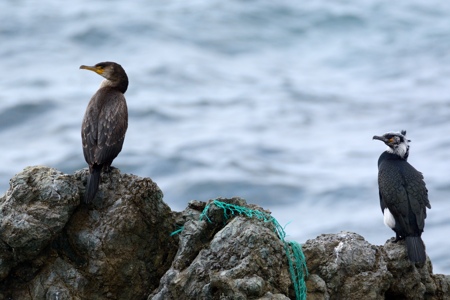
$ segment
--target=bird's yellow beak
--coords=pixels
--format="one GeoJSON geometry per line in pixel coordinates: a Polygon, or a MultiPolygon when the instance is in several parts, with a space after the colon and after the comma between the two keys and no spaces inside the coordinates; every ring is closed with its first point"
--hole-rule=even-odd
{"type": "Polygon", "coordinates": [[[102,67],[98,66],[90,66],[82,65],[81,64],[80,69],[84,69],[89,70],[101,75],[104,71],[104,69],[102,67]]]}

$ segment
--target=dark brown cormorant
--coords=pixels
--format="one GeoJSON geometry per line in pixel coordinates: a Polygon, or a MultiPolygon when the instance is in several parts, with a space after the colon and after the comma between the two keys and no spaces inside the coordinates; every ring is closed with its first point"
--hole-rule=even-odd
{"type": "Polygon", "coordinates": [[[378,172],[379,193],[381,209],[384,215],[384,223],[396,233],[395,243],[399,240],[405,239],[409,261],[416,263],[423,264],[426,260],[425,246],[421,237],[425,225],[426,209],[431,207],[428,197],[428,192],[422,174],[407,162],[409,151],[408,139],[406,137],[406,130],[399,133],[387,133],[381,136],[374,136],[373,139],[381,140],[388,146],[387,150],[380,155],[378,162],[378,172]]]}
{"type": "Polygon", "coordinates": [[[92,97],[87,107],[83,120],[81,133],[84,157],[89,166],[90,175],[87,183],[84,203],[89,203],[94,199],[99,187],[101,171],[109,172],[113,161],[121,151],[128,125],[128,114],[126,100],[124,96],[128,86],[128,77],[122,66],[114,62],[102,62],[92,66],[80,66],[80,69],[91,70],[105,78],[97,92],[92,97]]]}

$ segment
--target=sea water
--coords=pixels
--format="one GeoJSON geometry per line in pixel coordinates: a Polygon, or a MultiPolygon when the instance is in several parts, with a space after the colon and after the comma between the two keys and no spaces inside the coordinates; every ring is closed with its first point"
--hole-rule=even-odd
{"type": "Polygon", "coordinates": [[[342,230],[356,231],[373,244],[382,244],[395,234],[383,225],[383,218],[379,204],[377,181],[377,159],[386,146],[371,137],[390,131],[407,130],[411,143],[409,162],[424,174],[431,204],[423,237],[436,272],[450,274],[450,217],[450,17],[450,2],[432,0],[392,1],[383,0],[297,1],[244,0],[138,1],[79,1],[68,3],[57,1],[8,0],[0,2],[0,191],[7,191],[9,179],[28,165],[47,165],[70,174],[87,166],[82,155],[80,129],[85,107],[102,80],[98,75],[77,68],[108,60],[120,63],[129,75],[130,85],[126,94],[129,110],[129,126],[123,149],[114,163],[121,171],[152,178],[164,192],[166,202],[175,210],[182,210],[191,199],[202,200],[238,196],[272,211],[274,216],[285,228],[289,238],[302,243],[322,233],[336,233],[342,230]]]}

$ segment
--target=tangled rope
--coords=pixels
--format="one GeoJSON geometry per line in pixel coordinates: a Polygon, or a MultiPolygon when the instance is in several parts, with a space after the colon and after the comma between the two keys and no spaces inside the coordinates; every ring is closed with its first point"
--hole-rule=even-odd
{"type": "MultiPolygon", "coordinates": [[[[249,208],[220,201],[216,199],[215,200],[207,204],[200,215],[200,220],[206,219],[208,222],[213,223],[208,216],[208,211],[211,204],[223,209],[224,217],[226,220],[237,215],[242,215],[251,218],[255,218],[265,222],[270,222],[273,224],[275,232],[283,243],[288,262],[291,279],[293,283],[296,299],[306,300],[307,291],[305,279],[308,275],[306,260],[300,244],[294,241],[285,241],[286,234],[283,228],[274,217],[267,213],[258,210],[254,210],[249,208]]],[[[179,234],[183,229],[182,227],[171,234],[172,235],[179,234]]]]}

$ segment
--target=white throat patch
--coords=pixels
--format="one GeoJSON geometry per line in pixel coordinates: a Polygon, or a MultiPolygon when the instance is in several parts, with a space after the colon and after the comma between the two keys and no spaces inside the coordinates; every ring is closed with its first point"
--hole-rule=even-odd
{"type": "Polygon", "coordinates": [[[392,229],[394,229],[396,224],[394,216],[391,214],[390,210],[386,207],[384,210],[383,215],[384,213],[384,224],[388,227],[392,229]]]}
{"type": "Polygon", "coordinates": [[[407,141],[396,146],[395,149],[388,147],[387,152],[395,154],[401,157],[402,158],[404,158],[406,153],[407,153],[408,148],[407,141]]]}
{"type": "Polygon", "coordinates": [[[110,86],[112,85],[112,82],[110,80],[106,79],[104,79],[101,83],[99,88],[110,86]]]}

